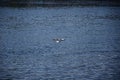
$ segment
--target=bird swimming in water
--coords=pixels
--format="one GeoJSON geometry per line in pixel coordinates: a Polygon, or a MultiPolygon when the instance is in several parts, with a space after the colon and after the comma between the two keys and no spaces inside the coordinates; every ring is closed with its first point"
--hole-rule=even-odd
{"type": "Polygon", "coordinates": [[[61,43],[59,42],[66,40],[63,38],[54,38],[53,41],[57,42],[55,43],[61,43]]]}

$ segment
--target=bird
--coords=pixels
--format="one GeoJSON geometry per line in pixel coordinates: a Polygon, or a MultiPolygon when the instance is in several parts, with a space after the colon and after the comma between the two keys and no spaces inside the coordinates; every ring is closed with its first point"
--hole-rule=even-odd
{"type": "Polygon", "coordinates": [[[66,40],[63,38],[54,38],[53,41],[57,42],[55,43],[61,43],[59,42],[66,40]]]}

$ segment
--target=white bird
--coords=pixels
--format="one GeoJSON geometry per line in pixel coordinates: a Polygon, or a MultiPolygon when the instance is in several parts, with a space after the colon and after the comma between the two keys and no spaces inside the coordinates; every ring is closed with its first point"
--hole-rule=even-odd
{"type": "Polygon", "coordinates": [[[54,42],[58,43],[65,40],[64,38],[54,38],[53,41],[56,41],[54,42]]]}

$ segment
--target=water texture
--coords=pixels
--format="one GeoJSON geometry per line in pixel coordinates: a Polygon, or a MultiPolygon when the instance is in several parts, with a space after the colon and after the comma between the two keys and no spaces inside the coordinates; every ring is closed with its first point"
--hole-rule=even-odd
{"type": "Polygon", "coordinates": [[[45,8],[40,7],[28,8],[16,8],[2,7],[0,10],[0,80],[119,80],[120,76],[120,19],[120,7],[53,7],[49,8],[45,7],[45,8]],[[65,40],[59,43],[52,40],[55,38],[64,38],[65,40]]]}

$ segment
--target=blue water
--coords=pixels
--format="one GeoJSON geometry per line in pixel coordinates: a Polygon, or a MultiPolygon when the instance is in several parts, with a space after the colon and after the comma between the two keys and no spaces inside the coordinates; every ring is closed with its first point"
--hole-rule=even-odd
{"type": "Polygon", "coordinates": [[[120,69],[119,71],[120,65],[120,24],[120,7],[53,7],[49,8],[45,7],[45,8],[40,7],[28,8],[17,8],[1,7],[0,10],[0,80],[119,80],[120,76],[120,69]],[[59,43],[52,40],[55,38],[64,38],[65,40],[59,43]]]}

